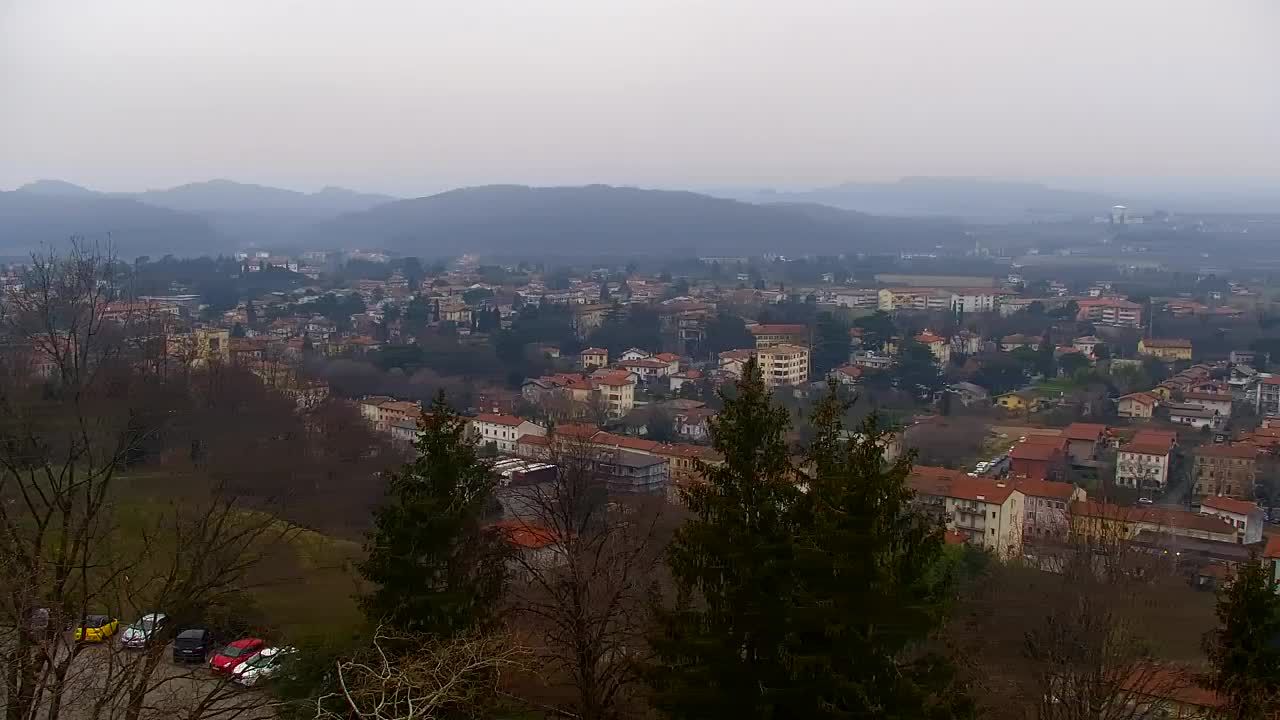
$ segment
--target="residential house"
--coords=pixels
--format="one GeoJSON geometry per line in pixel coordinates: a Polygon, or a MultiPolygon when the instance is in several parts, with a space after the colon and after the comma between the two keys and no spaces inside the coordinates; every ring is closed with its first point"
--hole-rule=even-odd
{"type": "Polygon", "coordinates": [[[697,382],[704,377],[702,371],[694,369],[689,369],[683,371],[677,372],[669,376],[670,391],[673,393],[679,391],[684,384],[697,382]]]}
{"type": "Polygon", "coordinates": [[[674,353],[666,352],[654,354],[650,359],[666,363],[668,367],[668,375],[678,373],[680,370],[681,357],[674,353]]]}
{"type": "Polygon", "coordinates": [[[704,407],[680,411],[673,414],[673,423],[677,434],[686,439],[695,442],[706,442],[710,440],[710,420],[716,416],[716,411],[704,407]]]}
{"type": "Polygon", "coordinates": [[[879,291],[873,288],[852,288],[833,291],[833,300],[836,305],[843,307],[861,309],[877,309],[879,305],[879,291]]]}
{"type": "Polygon", "coordinates": [[[1186,720],[1214,720],[1228,717],[1228,699],[1206,685],[1203,674],[1177,666],[1162,666],[1143,663],[1135,667],[1120,683],[1121,694],[1116,697],[1126,717],[1140,720],[1147,719],[1186,720]]]}
{"type": "Polygon", "coordinates": [[[1090,322],[1096,325],[1118,327],[1139,328],[1142,324],[1142,305],[1118,298],[1088,298],[1077,301],[1077,320],[1083,322],[1090,322]]]}
{"type": "Polygon", "coordinates": [[[1009,291],[992,288],[959,288],[951,290],[950,304],[953,312],[974,313],[995,311],[1003,298],[1009,291]]]}
{"type": "Polygon", "coordinates": [[[1192,391],[1183,393],[1182,403],[1189,405],[1195,405],[1212,412],[1216,416],[1227,418],[1231,416],[1233,399],[1230,393],[1192,391]]]}
{"type": "Polygon", "coordinates": [[[807,346],[809,342],[809,330],[807,326],[802,324],[753,324],[746,327],[755,340],[756,349],[761,349],[781,345],[802,345],[807,346]]]}
{"type": "Polygon", "coordinates": [[[1040,408],[1040,397],[1033,393],[1024,391],[1015,391],[998,396],[995,401],[996,406],[1013,413],[1034,412],[1040,408]]]}
{"type": "Polygon", "coordinates": [[[1198,429],[1203,428],[1220,428],[1226,419],[1196,404],[1176,403],[1166,403],[1165,406],[1168,410],[1170,422],[1180,425],[1187,425],[1198,429]]]}
{"type": "Polygon", "coordinates": [[[1090,335],[1074,338],[1072,346],[1077,350],[1083,354],[1091,358],[1096,358],[1095,349],[1101,345],[1105,345],[1106,342],[1095,336],[1090,335]]]}
{"type": "Polygon", "coordinates": [[[644,382],[649,382],[669,376],[672,372],[669,363],[649,357],[641,359],[625,360],[619,363],[619,367],[634,373],[644,382]]]}
{"type": "Polygon", "coordinates": [[[1237,535],[1237,542],[1248,545],[1261,542],[1265,523],[1263,511],[1256,503],[1224,497],[1205,497],[1201,503],[1201,513],[1221,517],[1234,525],[1237,535]]]}
{"type": "Polygon", "coordinates": [[[1070,530],[1070,509],[1073,502],[1082,502],[1088,498],[1085,490],[1070,483],[1044,480],[1021,479],[1014,482],[1013,487],[1024,495],[1025,501],[1023,535],[1026,540],[1049,538],[1061,540],[1066,538],[1070,530]]]}
{"type": "Polygon", "coordinates": [[[948,386],[948,390],[964,407],[987,404],[990,400],[990,395],[986,388],[967,381],[959,381],[948,386]]]}
{"type": "Polygon", "coordinates": [[[1239,444],[1215,444],[1198,447],[1193,454],[1193,465],[1194,493],[1196,497],[1216,496],[1246,499],[1253,498],[1257,472],[1258,449],[1254,445],[1239,444]]]}
{"type": "Polygon", "coordinates": [[[949,310],[952,305],[952,293],[948,290],[944,290],[936,288],[912,287],[905,288],[887,288],[879,290],[879,309],[886,312],[903,311],[942,311],[949,310]]]}
{"type": "Polygon", "coordinates": [[[723,351],[718,354],[720,370],[736,378],[742,378],[744,371],[744,367],[753,355],[753,350],[738,349],[736,350],[723,351]]]}
{"type": "Polygon", "coordinates": [[[1172,450],[1171,444],[1148,438],[1144,438],[1140,433],[1134,440],[1120,447],[1117,454],[1115,480],[1117,486],[1146,490],[1163,490],[1168,484],[1172,450]]]}
{"type": "Polygon", "coordinates": [[[872,351],[856,351],[852,355],[850,364],[866,369],[875,370],[884,370],[892,367],[894,362],[893,358],[886,355],[882,355],[872,351]]]}
{"type": "Polygon", "coordinates": [[[1000,343],[1000,349],[1004,352],[1011,352],[1016,349],[1025,347],[1034,350],[1038,350],[1041,338],[1022,334],[1013,334],[1002,337],[1000,343]]]}
{"type": "Polygon", "coordinates": [[[1171,362],[1179,360],[1191,361],[1193,352],[1192,342],[1188,339],[1176,338],[1141,338],[1138,344],[1138,354],[1157,358],[1167,362],[1171,362]]]}
{"type": "Polygon", "coordinates": [[[950,362],[950,356],[951,348],[947,339],[925,330],[925,331],[915,336],[915,340],[928,348],[932,354],[937,364],[944,367],[950,362]]]}
{"type": "Polygon", "coordinates": [[[592,378],[593,390],[600,394],[608,410],[609,416],[615,418],[624,416],[634,408],[634,393],[636,384],[635,377],[632,373],[618,371],[592,378]]]}
{"type": "Polygon", "coordinates": [[[608,350],[604,348],[590,347],[583,350],[579,353],[579,358],[581,366],[585,369],[592,369],[606,367],[609,363],[608,350]]]}
{"type": "Polygon", "coordinates": [[[493,444],[500,453],[512,453],[516,451],[519,438],[525,434],[546,435],[546,428],[516,416],[499,414],[481,413],[468,421],[480,444],[493,444]]]}
{"type": "Polygon", "coordinates": [[[838,383],[844,385],[853,385],[859,383],[864,373],[864,369],[855,365],[845,365],[832,369],[828,375],[828,378],[833,379],[838,383]]]}
{"type": "Polygon", "coordinates": [[[985,344],[981,336],[967,330],[961,330],[952,335],[949,341],[952,354],[961,353],[967,355],[975,355],[981,352],[985,349],[985,344]]]}
{"type": "Polygon", "coordinates": [[[417,422],[408,420],[395,420],[386,424],[383,430],[395,441],[406,444],[412,444],[417,440],[420,431],[417,422]]]}
{"type": "Polygon", "coordinates": [[[1119,417],[1149,419],[1153,417],[1155,407],[1158,405],[1158,400],[1154,395],[1144,392],[1138,392],[1120,397],[1118,402],[1117,413],[1119,417]]]}
{"type": "Polygon", "coordinates": [[[1067,438],[1029,435],[1026,440],[1015,445],[1009,454],[1011,465],[1010,473],[1013,477],[1035,480],[1049,480],[1060,481],[1065,477],[1067,462],[1067,438]]]}
{"type": "Polygon", "coordinates": [[[1065,427],[1061,435],[1067,440],[1067,455],[1069,461],[1078,464],[1096,459],[1097,454],[1108,430],[1105,424],[1076,422],[1065,427]]]}
{"type": "Polygon", "coordinates": [[[1013,558],[1021,556],[1024,525],[1025,497],[1012,484],[990,479],[970,477],[964,472],[929,466],[914,466],[908,483],[916,493],[916,505],[930,516],[940,521],[947,530],[964,534],[970,544],[991,550],[1000,558],[1013,558]]]}
{"type": "Polygon", "coordinates": [[[621,362],[633,361],[650,358],[653,354],[648,351],[633,347],[621,353],[618,359],[621,362]]]}

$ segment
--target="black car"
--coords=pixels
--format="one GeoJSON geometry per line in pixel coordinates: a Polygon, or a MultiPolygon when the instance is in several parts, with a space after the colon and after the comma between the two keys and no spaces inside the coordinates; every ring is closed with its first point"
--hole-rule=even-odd
{"type": "Polygon", "coordinates": [[[202,628],[190,628],[179,633],[174,640],[173,653],[173,659],[175,663],[184,662],[205,662],[208,654],[218,646],[210,630],[202,628]]]}

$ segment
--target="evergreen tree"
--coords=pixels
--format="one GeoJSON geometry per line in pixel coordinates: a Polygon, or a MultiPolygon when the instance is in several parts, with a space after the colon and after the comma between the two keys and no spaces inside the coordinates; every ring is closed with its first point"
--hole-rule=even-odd
{"type": "Polygon", "coordinates": [[[909,509],[912,493],[907,484],[912,458],[906,453],[886,468],[876,415],[867,416],[851,440],[841,423],[849,404],[839,398],[834,382],[814,413],[815,437],[807,454],[808,490],[795,506],[793,524],[796,529],[795,594],[787,639],[788,676],[785,687],[774,693],[773,717],[806,718],[886,717],[891,718],[957,717],[972,712],[965,694],[949,691],[950,665],[935,655],[908,662],[903,656],[940,626],[945,587],[935,571],[942,558],[942,534],[909,509]]]}
{"type": "Polygon", "coordinates": [[[390,480],[388,502],[375,512],[375,527],[367,543],[367,560],[359,567],[362,576],[378,588],[360,599],[362,608],[371,623],[386,623],[403,631],[448,637],[490,624],[505,587],[505,569],[501,539],[481,528],[482,514],[494,486],[491,470],[467,435],[467,422],[450,409],[441,392],[419,422],[418,457],[395,473],[390,480]]]}
{"type": "Polygon", "coordinates": [[[251,328],[256,326],[257,322],[257,311],[251,298],[246,303],[245,311],[246,323],[251,328]]]}
{"type": "Polygon", "coordinates": [[[1043,335],[1039,343],[1036,359],[1036,371],[1046,378],[1046,379],[1056,377],[1057,373],[1057,367],[1055,357],[1055,346],[1051,338],[1050,333],[1046,331],[1043,335]]]}
{"type": "Polygon", "coordinates": [[[599,303],[604,304],[610,302],[609,282],[608,282],[607,278],[600,281],[599,299],[599,303]]]}
{"type": "Polygon", "coordinates": [[[724,395],[724,410],[712,423],[713,446],[723,457],[722,465],[702,468],[708,482],[683,489],[683,498],[693,518],[679,530],[669,550],[668,564],[683,601],[674,608],[657,610],[657,631],[652,639],[659,661],[647,677],[655,691],[654,704],[673,718],[767,718],[769,688],[783,687],[789,674],[785,643],[788,630],[785,624],[792,591],[791,558],[793,547],[790,511],[800,496],[784,436],[790,424],[787,410],[773,406],[754,359],[748,363],[733,398],[724,395]]]}
{"type": "Polygon", "coordinates": [[[230,337],[235,338],[246,338],[246,333],[245,329],[241,323],[237,322],[234,325],[230,333],[230,337]]]}
{"type": "Polygon", "coordinates": [[[1255,559],[1238,567],[1232,583],[1219,593],[1217,612],[1220,628],[1208,636],[1205,649],[1211,663],[1210,686],[1224,696],[1228,704],[1227,717],[1240,720],[1264,717],[1280,698],[1280,595],[1276,594],[1267,565],[1255,559]]]}
{"type": "Polygon", "coordinates": [[[813,373],[815,377],[825,377],[832,369],[848,363],[850,354],[850,336],[847,328],[835,318],[833,313],[826,311],[818,313],[812,357],[813,373]]]}

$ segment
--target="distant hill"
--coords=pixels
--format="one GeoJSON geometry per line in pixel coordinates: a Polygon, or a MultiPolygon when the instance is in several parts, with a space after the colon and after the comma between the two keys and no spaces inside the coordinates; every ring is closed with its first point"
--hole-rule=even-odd
{"type": "Polygon", "coordinates": [[[1000,222],[1089,217],[1105,214],[1111,206],[1124,201],[1106,194],[1054,188],[1043,184],[1023,182],[1007,182],[962,178],[913,177],[890,183],[850,183],[808,191],[790,192],[767,190],[736,190],[716,191],[711,194],[757,203],[797,202],[813,203],[878,215],[929,217],[948,217],[970,221],[1000,222]]]}
{"type": "Polygon", "coordinates": [[[71,236],[82,236],[87,241],[103,244],[108,241],[121,259],[130,260],[139,255],[188,254],[208,254],[224,248],[222,242],[209,222],[196,216],[150,205],[132,199],[105,196],[88,191],[88,195],[64,192],[49,194],[27,190],[0,192],[0,256],[22,256],[38,250],[43,246],[64,247],[71,236]]]}
{"type": "MultiPolygon", "coordinates": [[[[297,244],[303,230],[314,224],[351,212],[365,210],[396,199],[389,196],[361,193],[337,187],[327,187],[318,192],[308,193],[226,180],[214,180],[136,193],[102,193],[59,180],[42,180],[22,187],[15,192],[28,197],[94,199],[136,203],[165,213],[152,215],[156,222],[173,224],[180,217],[190,227],[201,227],[203,233],[196,244],[175,243],[169,252],[183,254],[212,252],[208,237],[217,237],[215,247],[221,250],[247,246],[276,246],[297,244]]],[[[97,204],[76,209],[86,234],[107,232],[106,226],[128,216],[142,217],[137,207],[126,213],[124,205],[97,204]],[[107,214],[95,224],[94,208],[107,214]]],[[[31,213],[54,207],[52,203],[43,202],[32,205],[31,213]]],[[[45,224],[52,228],[63,227],[56,217],[45,224]]],[[[32,227],[40,224],[35,214],[28,217],[32,227]]],[[[0,241],[6,229],[0,225],[0,241]]]]}
{"type": "Polygon", "coordinates": [[[397,199],[390,196],[360,193],[342,188],[327,187],[317,193],[306,193],[267,186],[217,179],[187,184],[167,189],[146,191],[127,195],[150,204],[187,212],[220,214],[225,213],[290,216],[318,220],[349,212],[364,210],[397,199]]]}
{"type": "Polygon", "coordinates": [[[836,209],[807,205],[757,205],[688,192],[650,190],[599,185],[580,187],[538,187],[496,185],[462,189],[388,204],[361,212],[348,214],[317,226],[311,238],[334,247],[377,247],[404,253],[468,250],[484,252],[590,254],[629,252],[642,254],[681,251],[715,254],[830,252],[837,253],[949,242],[960,238],[960,229],[945,223],[872,217],[836,209]]]}

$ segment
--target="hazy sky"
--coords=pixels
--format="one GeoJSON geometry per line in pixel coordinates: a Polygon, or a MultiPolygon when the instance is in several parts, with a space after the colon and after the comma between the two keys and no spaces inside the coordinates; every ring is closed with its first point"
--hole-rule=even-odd
{"type": "Polygon", "coordinates": [[[670,186],[801,186],[907,175],[1280,175],[1280,0],[0,0],[0,189],[51,176],[103,189],[133,190],[217,177],[311,189],[330,184],[407,194],[487,182],[566,183],[601,182],[670,186]]]}

